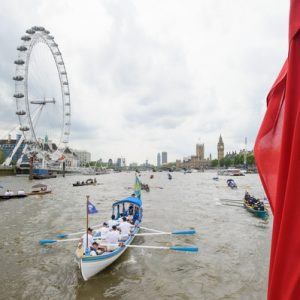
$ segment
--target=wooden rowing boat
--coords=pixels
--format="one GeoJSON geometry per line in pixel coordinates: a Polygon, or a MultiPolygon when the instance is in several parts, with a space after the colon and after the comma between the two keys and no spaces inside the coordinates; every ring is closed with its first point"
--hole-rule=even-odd
{"type": "Polygon", "coordinates": [[[74,188],[75,187],[80,186],[93,185],[97,185],[97,182],[95,178],[95,180],[91,179],[88,179],[88,180],[80,182],[78,181],[75,183],[73,183],[74,188]]]}
{"type": "Polygon", "coordinates": [[[113,214],[117,215],[117,218],[128,211],[128,206],[133,205],[139,208],[139,220],[132,233],[129,237],[124,243],[124,246],[117,247],[114,251],[110,252],[104,252],[103,254],[95,256],[85,256],[82,250],[77,247],[76,253],[76,257],[83,279],[87,280],[95,275],[100,272],[120,257],[127,249],[126,245],[130,245],[134,239],[139,230],[140,225],[142,220],[142,202],[140,198],[134,197],[129,197],[122,200],[114,202],[112,206],[113,214]]]}
{"type": "Polygon", "coordinates": [[[17,194],[13,195],[0,195],[0,200],[7,200],[15,198],[23,198],[27,197],[28,194],[22,194],[20,195],[17,194]]]}
{"type": "Polygon", "coordinates": [[[50,190],[46,190],[44,191],[40,190],[38,191],[34,191],[27,193],[28,196],[33,195],[42,195],[52,193],[52,191],[50,190]]]}
{"type": "Polygon", "coordinates": [[[245,200],[244,199],[244,203],[243,204],[245,209],[251,213],[256,217],[260,218],[264,220],[267,220],[269,216],[268,209],[266,208],[265,207],[263,211],[259,210],[256,210],[248,204],[247,204],[245,200]]]}

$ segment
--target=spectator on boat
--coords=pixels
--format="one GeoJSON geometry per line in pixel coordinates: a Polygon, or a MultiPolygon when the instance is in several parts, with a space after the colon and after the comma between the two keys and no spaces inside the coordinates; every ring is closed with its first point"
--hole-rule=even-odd
{"type": "Polygon", "coordinates": [[[123,221],[118,227],[120,231],[121,235],[121,240],[123,241],[127,240],[131,232],[131,230],[133,227],[126,219],[126,217],[123,217],[123,221]]]}
{"type": "Polygon", "coordinates": [[[128,214],[131,215],[133,215],[134,211],[133,205],[130,205],[128,210],[128,214]]]}
{"type": "Polygon", "coordinates": [[[132,220],[135,225],[137,220],[138,222],[140,218],[139,209],[138,207],[135,207],[133,218],[132,220]]]}
{"type": "Polygon", "coordinates": [[[111,217],[111,220],[108,221],[108,225],[110,230],[111,230],[113,226],[117,226],[118,224],[117,219],[116,221],[115,216],[114,213],[111,217]]]}
{"type": "Polygon", "coordinates": [[[85,254],[87,249],[88,250],[89,250],[93,243],[93,236],[92,234],[93,230],[89,227],[87,231],[87,235],[86,233],[81,237],[80,242],[84,249],[85,254]]]}
{"type": "Polygon", "coordinates": [[[23,190],[19,190],[17,193],[17,195],[25,195],[25,191],[23,190]]]}
{"type": "Polygon", "coordinates": [[[11,195],[9,190],[7,190],[4,194],[4,196],[10,196],[11,195]]]}
{"type": "Polygon", "coordinates": [[[107,245],[107,251],[111,252],[112,251],[113,251],[118,247],[120,238],[120,233],[117,229],[117,227],[118,226],[114,225],[112,226],[112,230],[107,233],[105,241],[106,241],[107,245]]]}

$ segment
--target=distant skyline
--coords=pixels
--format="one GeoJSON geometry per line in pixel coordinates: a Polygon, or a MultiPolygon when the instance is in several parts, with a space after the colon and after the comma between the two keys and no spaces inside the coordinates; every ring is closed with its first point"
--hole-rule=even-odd
{"type": "MultiPolygon", "coordinates": [[[[217,155],[218,137],[222,134],[226,152],[244,148],[244,137],[248,136],[248,149],[252,149],[256,134],[266,107],[265,98],[287,55],[289,1],[278,2],[254,0],[250,2],[229,0],[225,1],[212,0],[192,1],[167,0],[163,1],[125,0],[121,1],[93,0],[88,2],[63,0],[56,2],[44,0],[38,1],[3,0],[1,4],[0,17],[1,21],[0,32],[1,49],[0,54],[0,138],[7,137],[8,132],[17,124],[16,110],[13,98],[14,88],[13,78],[15,69],[13,62],[17,56],[16,48],[20,45],[20,38],[28,28],[38,24],[51,31],[62,52],[69,78],[72,112],[70,146],[75,149],[91,151],[93,160],[125,157],[127,162],[143,163],[147,159],[152,164],[156,164],[157,154],[162,149],[168,153],[168,162],[194,154],[196,143],[205,143],[205,158],[211,153],[214,159],[217,155]]],[[[30,70],[48,93],[59,94],[55,89],[55,74],[52,79],[39,74],[55,71],[52,60],[42,59],[37,50],[30,70]],[[40,61],[46,62],[39,68],[40,61]]],[[[52,107],[49,114],[42,115],[46,124],[51,124],[56,110],[52,107]]],[[[40,134],[54,134],[55,126],[50,125],[48,131],[40,134]]],[[[31,81],[32,89],[38,88],[31,81]]]]}

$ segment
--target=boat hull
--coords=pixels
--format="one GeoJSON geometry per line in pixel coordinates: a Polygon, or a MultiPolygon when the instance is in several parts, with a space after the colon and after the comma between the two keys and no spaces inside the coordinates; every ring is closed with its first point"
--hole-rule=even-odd
{"type": "MultiPolygon", "coordinates": [[[[92,277],[103,270],[110,265],[120,257],[127,249],[127,247],[118,247],[117,249],[112,252],[109,252],[101,255],[95,256],[90,256],[77,259],[82,276],[85,281],[89,280],[92,277]]],[[[130,245],[133,240],[135,236],[136,232],[137,234],[139,230],[139,228],[135,228],[134,233],[134,235],[129,238],[125,243],[125,245],[130,245]]]]}
{"type": "Polygon", "coordinates": [[[253,214],[253,215],[257,217],[265,220],[268,219],[269,215],[267,210],[261,211],[255,210],[251,207],[245,203],[244,204],[244,208],[245,206],[246,210],[253,214]]]}

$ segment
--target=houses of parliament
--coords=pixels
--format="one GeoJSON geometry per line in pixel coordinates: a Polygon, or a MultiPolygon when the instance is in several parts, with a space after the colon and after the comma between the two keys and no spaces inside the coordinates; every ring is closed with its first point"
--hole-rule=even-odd
{"type": "MultiPolygon", "coordinates": [[[[191,155],[193,156],[183,158],[183,160],[176,160],[176,166],[177,168],[196,169],[201,169],[209,167],[211,163],[212,158],[211,153],[208,158],[205,158],[205,150],[204,143],[201,144],[196,144],[196,155],[191,155]]],[[[224,156],[224,144],[221,134],[220,136],[217,145],[218,160],[220,160],[225,157],[224,156]]]]}

